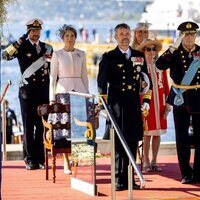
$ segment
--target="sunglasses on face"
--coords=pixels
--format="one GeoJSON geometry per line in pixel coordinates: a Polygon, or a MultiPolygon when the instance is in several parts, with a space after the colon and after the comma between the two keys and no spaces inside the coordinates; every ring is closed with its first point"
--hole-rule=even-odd
{"type": "Polygon", "coordinates": [[[154,47],[152,48],[148,47],[147,46],[146,51],[150,52],[151,51],[156,51],[156,48],[154,47]]]}

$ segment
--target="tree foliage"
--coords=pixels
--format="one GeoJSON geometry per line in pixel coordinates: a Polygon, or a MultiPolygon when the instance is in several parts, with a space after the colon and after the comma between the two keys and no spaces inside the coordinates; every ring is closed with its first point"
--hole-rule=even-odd
{"type": "Polygon", "coordinates": [[[6,15],[7,13],[6,9],[6,5],[12,3],[16,2],[18,0],[0,0],[0,26],[1,28],[6,19],[6,15]]]}

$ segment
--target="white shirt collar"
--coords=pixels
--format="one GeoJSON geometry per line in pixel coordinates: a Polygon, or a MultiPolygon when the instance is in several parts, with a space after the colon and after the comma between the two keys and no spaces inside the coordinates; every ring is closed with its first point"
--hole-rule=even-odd
{"type": "Polygon", "coordinates": [[[29,38],[29,40],[32,45],[36,44],[37,47],[39,43],[39,39],[36,43],[32,42],[29,38]]]}
{"type": "Polygon", "coordinates": [[[124,54],[125,53],[129,59],[131,55],[131,51],[129,47],[126,51],[125,51],[121,49],[119,50],[124,54]]]}

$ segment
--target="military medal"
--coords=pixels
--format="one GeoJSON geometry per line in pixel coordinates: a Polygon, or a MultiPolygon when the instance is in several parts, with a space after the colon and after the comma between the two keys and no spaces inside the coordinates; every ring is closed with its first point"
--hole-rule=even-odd
{"type": "Polygon", "coordinates": [[[138,73],[139,72],[141,71],[141,67],[139,66],[138,65],[136,69],[138,73]]]}
{"type": "Polygon", "coordinates": [[[144,58],[142,57],[131,57],[131,60],[133,64],[133,66],[138,65],[143,65],[144,61],[144,58]]]}
{"type": "Polygon", "coordinates": [[[124,64],[117,64],[120,69],[123,65],[124,64]]]}

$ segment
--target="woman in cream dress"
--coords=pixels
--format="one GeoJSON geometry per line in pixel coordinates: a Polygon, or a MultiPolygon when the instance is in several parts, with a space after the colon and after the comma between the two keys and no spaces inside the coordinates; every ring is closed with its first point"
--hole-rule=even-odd
{"type": "MultiPolygon", "coordinates": [[[[77,35],[77,31],[73,26],[64,24],[63,26],[58,29],[58,36],[62,39],[64,43],[64,47],[61,49],[53,52],[51,61],[50,82],[50,103],[53,103],[54,101],[58,101],[62,103],[66,103],[69,102],[69,98],[65,94],[70,91],[74,91],[84,93],[89,93],[88,84],[88,79],[86,63],[86,57],[85,52],[74,47],[76,41],[77,35]]],[[[66,174],[71,173],[68,156],[67,154],[64,154],[64,171],[66,174]]]]}

